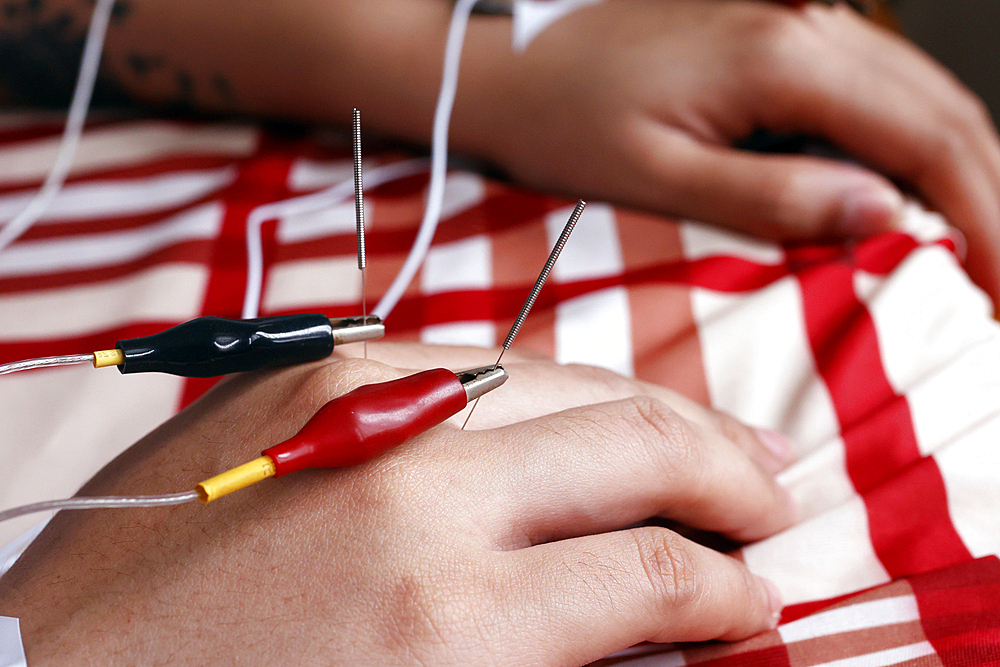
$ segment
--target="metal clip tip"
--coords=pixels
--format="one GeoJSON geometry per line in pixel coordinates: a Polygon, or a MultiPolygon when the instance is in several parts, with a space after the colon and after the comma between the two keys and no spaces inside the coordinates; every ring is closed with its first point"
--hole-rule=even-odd
{"type": "Polygon", "coordinates": [[[365,317],[354,317],[330,318],[335,346],[355,342],[361,342],[383,338],[385,330],[382,321],[378,316],[369,315],[365,317]]]}
{"type": "Polygon", "coordinates": [[[510,377],[502,366],[490,365],[455,373],[465,388],[468,402],[472,402],[485,394],[502,385],[510,377]]]}

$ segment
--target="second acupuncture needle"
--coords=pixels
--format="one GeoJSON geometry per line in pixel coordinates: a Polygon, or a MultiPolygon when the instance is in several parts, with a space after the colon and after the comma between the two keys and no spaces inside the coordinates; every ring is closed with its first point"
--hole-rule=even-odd
{"type": "MultiPolygon", "coordinates": [[[[494,370],[498,367],[503,355],[511,346],[526,318],[534,304],[552,269],[577,223],[586,205],[583,200],[579,200],[551,251],[535,283],[505,339],[500,353],[494,365],[494,370]]],[[[479,401],[478,397],[461,427],[464,431],[479,401]]]]}

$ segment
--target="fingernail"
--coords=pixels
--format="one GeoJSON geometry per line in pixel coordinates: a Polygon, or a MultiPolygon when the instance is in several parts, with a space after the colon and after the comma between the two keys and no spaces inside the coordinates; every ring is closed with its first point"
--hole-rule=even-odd
{"type": "Polygon", "coordinates": [[[782,464],[788,462],[792,455],[792,444],[791,440],[781,433],[769,429],[757,428],[756,432],[761,442],[770,453],[782,464]]]}
{"type": "Polygon", "coordinates": [[[890,187],[863,187],[846,191],[844,196],[840,219],[838,225],[842,232],[850,236],[868,236],[896,228],[901,217],[904,204],[903,198],[899,191],[890,187]]]}
{"type": "Polygon", "coordinates": [[[768,628],[773,629],[780,623],[781,615],[784,605],[779,591],[776,585],[767,578],[759,577],[766,589],[768,594],[769,606],[771,614],[771,622],[768,628]]]}

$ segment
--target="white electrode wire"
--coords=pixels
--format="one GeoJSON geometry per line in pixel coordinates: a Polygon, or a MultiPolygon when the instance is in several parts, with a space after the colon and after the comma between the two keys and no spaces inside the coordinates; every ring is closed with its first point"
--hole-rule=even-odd
{"type": "MultiPolygon", "coordinates": [[[[244,320],[258,317],[262,295],[263,283],[263,259],[261,229],[264,222],[283,217],[313,213],[329,208],[343,202],[354,194],[354,181],[350,179],[322,191],[286,200],[260,205],[251,212],[246,222],[247,279],[242,314],[244,320]]],[[[417,158],[380,166],[365,173],[369,189],[427,171],[428,159],[417,158]]]]}
{"type": "Polygon", "coordinates": [[[461,56],[467,26],[472,9],[477,0],[458,0],[455,5],[450,24],[446,43],[441,86],[435,110],[431,151],[431,178],[424,215],[417,236],[404,264],[372,313],[385,320],[402,297],[425,259],[440,219],[442,211],[447,167],[448,131],[457,89],[461,56]]]}
{"type": "Polygon", "coordinates": [[[21,212],[0,229],[0,252],[17,239],[42,217],[63,186],[70,170],[82,134],[98,71],[106,33],[110,20],[115,0],[98,0],[94,8],[83,51],[79,73],[56,158],[41,188],[21,212]]]}
{"type": "Polygon", "coordinates": [[[0,375],[21,371],[47,367],[88,363],[93,363],[95,358],[93,353],[89,354],[84,354],[53,356],[8,363],[6,364],[0,364],[0,375]]]}
{"type": "Polygon", "coordinates": [[[197,491],[184,492],[157,496],[142,496],[78,497],[60,500],[40,502],[13,508],[0,512],[0,522],[27,514],[50,511],[55,512],[62,510],[76,510],[104,508],[154,507],[177,505],[197,500],[199,496],[197,491]]]}
{"type": "MultiPolygon", "coordinates": [[[[441,87],[435,110],[431,152],[431,177],[425,210],[415,241],[402,267],[372,313],[384,320],[399,301],[423,263],[441,217],[447,164],[448,130],[457,89],[461,53],[469,17],[476,0],[458,0],[453,11],[446,43],[441,87]]],[[[320,192],[291,199],[262,205],[253,210],[248,217],[246,235],[248,273],[242,315],[243,320],[258,317],[263,287],[263,266],[261,225],[268,220],[298,214],[312,213],[340,203],[353,194],[354,180],[345,180],[339,184],[320,192]]],[[[374,169],[365,174],[369,189],[417,173],[425,168],[426,160],[421,159],[397,163],[374,169]]]]}

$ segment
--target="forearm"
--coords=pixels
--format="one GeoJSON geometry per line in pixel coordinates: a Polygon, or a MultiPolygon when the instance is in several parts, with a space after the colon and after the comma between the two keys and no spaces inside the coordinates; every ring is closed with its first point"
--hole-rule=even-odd
{"type": "MultiPolygon", "coordinates": [[[[440,79],[444,46],[452,5],[448,0],[310,0],[301,2],[225,0],[210,3],[158,0],[118,0],[103,55],[101,85],[106,99],[108,91],[154,106],[255,115],[342,124],[348,123],[353,106],[362,110],[366,128],[413,141],[428,141],[440,79]]],[[[83,0],[51,0],[41,3],[19,0],[16,11],[0,24],[0,51],[7,54],[0,66],[0,91],[7,90],[15,103],[59,105],[68,101],[92,4],[83,0]]],[[[483,27],[472,25],[458,107],[465,109],[464,88],[486,65],[482,54],[509,47],[509,27],[502,18],[482,18],[483,27]]]]}

